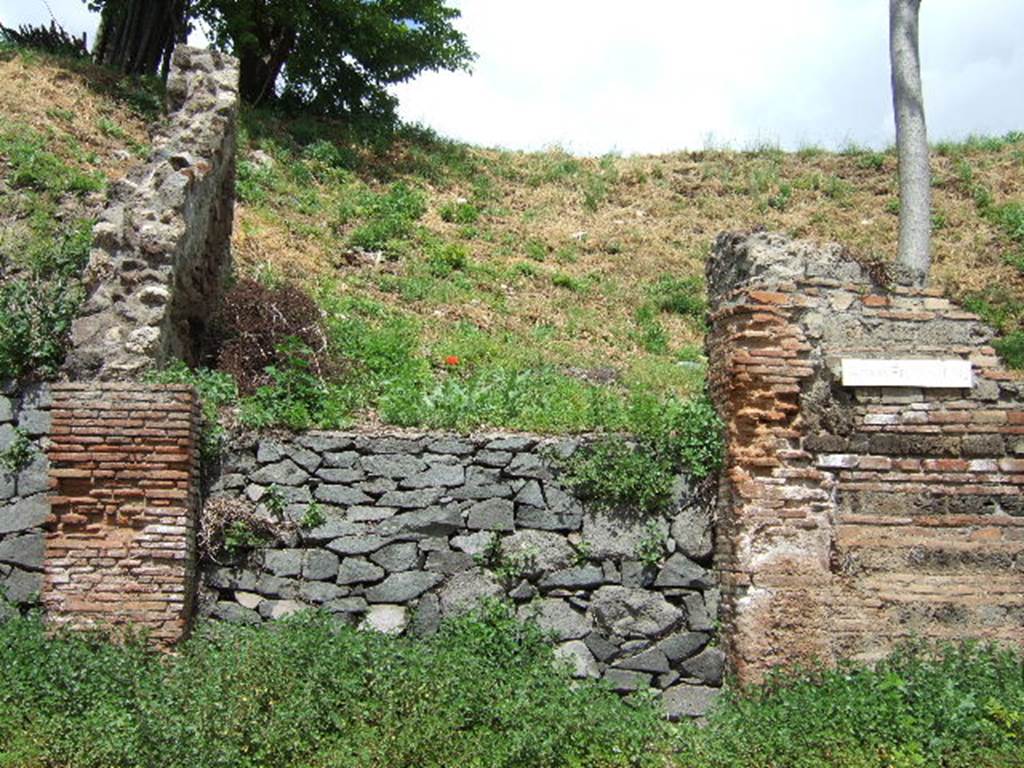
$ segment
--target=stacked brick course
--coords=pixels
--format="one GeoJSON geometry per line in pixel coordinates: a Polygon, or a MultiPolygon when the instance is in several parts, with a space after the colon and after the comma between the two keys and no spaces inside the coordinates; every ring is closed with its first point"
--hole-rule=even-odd
{"type": "Polygon", "coordinates": [[[198,487],[197,431],[199,420],[198,402],[191,387],[172,385],[111,384],[59,384],[52,387],[53,399],[49,454],[53,493],[46,529],[43,603],[53,621],[77,626],[131,624],[146,629],[157,642],[172,643],[187,630],[193,590],[195,513],[198,487]]]}
{"type": "Polygon", "coordinates": [[[727,424],[728,455],[720,489],[717,564],[722,574],[724,632],[733,668],[741,680],[757,680],[769,666],[810,659],[876,658],[907,637],[980,638],[1020,643],[1024,636],[1024,418],[1020,384],[1001,367],[989,342],[993,332],[932,289],[881,288],[838,248],[819,248],[775,235],[722,235],[708,270],[713,322],[708,341],[711,388],[727,424]],[[971,389],[851,388],[840,384],[841,358],[953,358],[971,361],[975,383],[971,389]]]}

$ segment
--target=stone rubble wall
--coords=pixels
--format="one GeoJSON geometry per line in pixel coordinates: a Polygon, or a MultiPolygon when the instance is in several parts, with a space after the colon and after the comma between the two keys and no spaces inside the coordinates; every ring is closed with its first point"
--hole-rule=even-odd
{"type": "Polygon", "coordinates": [[[232,223],[238,101],[238,64],[233,58],[214,51],[178,46],[173,54],[167,87],[168,119],[157,130],[150,159],[110,188],[107,205],[94,228],[94,242],[85,278],[90,293],[72,329],[72,348],[64,369],[70,379],[128,379],[172,359],[200,363],[209,340],[208,325],[230,267],[230,239],[232,223]]]}
{"type": "Polygon", "coordinates": [[[721,235],[707,269],[712,323],[708,337],[709,385],[727,427],[727,459],[720,486],[715,562],[722,575],[722,632],[732,668],[740,681],[757,681],[772,666],[816,659],[878,658],[906,638],[976,638],[1017,643],[1024,641],[1024,415],[1022,383],[1004,370],[989,343],[994,332],[931,289],[884,288],[838,247],[820,247],[773,234],[721,235]],[[970,360],[974,372],[973,389],[843,387],[840,372],[841,358],[918,358],[970,360]]]}
{"type": "Polygon", "coordinates": [[[317,606],[350,623],[387,632],[431,635],[442,618],[464,612],[488,598],[510,598],[521,616],[533,617],[556,638],[558,654],[571,662],[578,677],[604,678],[622,693],[653,686],[672,716],[701,715],[721,686],[724,657],[716,644],[717,577],[710,569],[712,549],[710,506],[680,477],[672,513],[650,520],[587,509],[560,482],[552,457],[567,456],[579,445],[578,439],[544,439],[522,436],[374,436],[350,433],[312,433],[296,436],[241,440],[228,452],[207,504],[244,499],[260,518],[289,522],[271,543],[239,558],[216,556],[202,561],[201,613],[217,619],[253,624],[317,606]],[[645,566],[638,554],[651,535],[667,552],[657,566],[645,566]],[[313,529],[302,523],[322,514],[324,520],[313,529]]]}
{"type": "MultiPolygon", "coordinates": [[[[50,488],[48,459],[46,454],[50,424],[50,392],[46,384],[27,385],[19,388],[13,381],[0,386],[0,456],[14,459],[15,445],[26,445],[25,462],[13,467],[0,466],[0,594],[16,607],[28,607],[37,603],[43,587],[44,526],[50,510],[47,494],[50,488]]],[[[0,603],[0,614],[6,609],[0,603]]]]}
{"type": "Polygon", "coordinates": [[[189,628],[193,605],[195,557],[195,524],[199,486],[198,432],[200,417],[198,399],[189,385],[99,384],[53,384],[49,455],[53,491],[46,520],[42,602],[51,623],[80,627],[129,625],[146,630],[154,641],[167,646],[181,638],[189,628]]]}

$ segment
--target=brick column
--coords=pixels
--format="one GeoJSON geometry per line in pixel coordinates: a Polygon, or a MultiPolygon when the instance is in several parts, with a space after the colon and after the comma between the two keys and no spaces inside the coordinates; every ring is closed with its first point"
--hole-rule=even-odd
{"type": "Polygon", "coordinates": [[[199,486],[198,445],[199,405],[191,386],[90,383],[53,385],[53,397],[50,460],[52,514],[47,522],[43,602],[50,620],[79,627],[102,625],[130,625],[147,630],[156,642],[166,646],[187,633],[192,602],[195,560],[195,519],[199,486]]]}

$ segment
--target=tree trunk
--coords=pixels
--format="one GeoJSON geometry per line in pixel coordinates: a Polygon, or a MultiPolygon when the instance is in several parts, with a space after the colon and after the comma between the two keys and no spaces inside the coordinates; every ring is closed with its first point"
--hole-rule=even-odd
{"type": "Polygon", "coordinates": [[[897,261],[913,285],[922,286],[926,282],[930,265],[931,201],[929,156],[920,71],[918,36],[918,21],[921,0],[890,0],[890,45],[891,75],[900,187],[899,242],[897,261]]]}
{"type": "Polygon", "coordinates": [[[188,0],[108,0],[103,9],[93,57],[98,61],[132,75],[155,74],[160,72],[176,42],[183,41],[187,34],[187,14],[188,0]]]}

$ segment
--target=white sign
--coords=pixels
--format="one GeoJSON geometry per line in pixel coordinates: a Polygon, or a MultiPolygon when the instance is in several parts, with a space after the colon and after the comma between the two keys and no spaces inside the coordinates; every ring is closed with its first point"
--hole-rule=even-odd
{"type": "Polygon", "coordinates": [[[973,384],[971,363],[966,360],[900,359],[842,359],[842,385],[852,387],[902,387],[925,388],[971,388],[973,384]]]}

